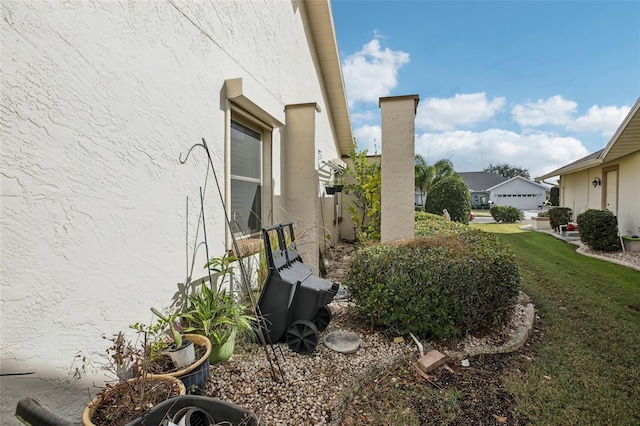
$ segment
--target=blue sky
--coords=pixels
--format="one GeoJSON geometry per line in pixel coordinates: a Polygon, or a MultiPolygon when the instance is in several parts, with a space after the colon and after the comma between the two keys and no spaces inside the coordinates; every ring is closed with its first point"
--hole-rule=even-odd
{"type": "Polygon", "coordinates": [[[354,134],[358,147],[372,152],[381,150],[379,97],[418,94],[420,98],[416,120],[416,151],[432,163],[443,158],[451,159],[457,171],[479,171],[491,164],[506,163],[529,169],[532,177],[539,176],[604,147],[640,95],[640,1],[399,1],[333,0],[332,7],[354,134]]]}

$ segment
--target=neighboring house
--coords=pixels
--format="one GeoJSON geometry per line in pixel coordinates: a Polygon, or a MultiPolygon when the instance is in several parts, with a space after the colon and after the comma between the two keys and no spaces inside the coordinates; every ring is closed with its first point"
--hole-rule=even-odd
{"type": "Polygon", "coordinates": [[[524,210],[537,208],[545,203],[548,189],[544,186],[520,176],[509,178],[497,174],[486,172],[460,172],[458,174],[463,180],[469,189],[471,194],[472,202],[472,208],[486,208],[492,205],[512,206],[524,210]]]}
{"type": "Polygon", "coordinates": [[[1,254],[1,417],[5,423],[18,424],[13,415],[18,398],[30,396],[74,422],[103,376],[99,369],[106,344],[100,336],[129,330],[129,323],[152,321],[150,307],[168,307],[177,283],[206,275],[202,214],[205,218],[209,257],[219,256],[233,248],[225,214],[233,221],[233,231],[244,249],[255,249],[261,226],[293,220],[306,238],[298,247],[308,262],[317,268],[318,248],[327,233],[336,242],[338,226],[321,226],[334,222],[334,199],[323,195],[323,184],[332,174],[326,162],[349,152],[353,141],[329,0],[274,2],[112,2],[107,0],[90,2],[2,2],[2,93],[1,254]],[[214,170],[209,165],[203,148],[189,149],[204,138],[210,149],[214,170]]]}
{"type": "Polygon", "coordinates": [[[463,180],[469,189],[471,196],[472,208],[476,209],[484,207],[489,207],[489,201],[493,201],[489,192],[489,188],[504,182],[509,179],[501,175],[482,171],[483,172],[459,172],[457,173],[463,180]]]}
{"type": "Polygon", "coordinates": [[[546,202],[547,196],[547,187],[535,182],[520,176],[516,176],[487,189],[490,195],[490,199],[494,205],[503,206],[509,206],[524,210],[538,209],[546,202]]]}
{"type": "Polygon", "coordinates": [[[604,149],[598,151],[563,167],[536,178],[537,181],[559,176],[560,206],[572,208],[574,220],[581,213],[588,209],[609,210],[617,216],[620,235],[638,234],[640,229],[640,98],[639,98],[604,149]]]}

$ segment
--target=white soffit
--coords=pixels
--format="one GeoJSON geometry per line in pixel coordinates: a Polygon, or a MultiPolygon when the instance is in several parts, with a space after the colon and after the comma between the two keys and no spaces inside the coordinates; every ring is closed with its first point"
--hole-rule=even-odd
{"type": "Polygon", "coordinates": [[[311,32],[316,50],[327,96],[328,108],[332,121],[340,154],[346,154],[353,148],[353,138],[344,83],[330,5],[328,0],[308,0],[303,3],[306,10],[311,32]]]}

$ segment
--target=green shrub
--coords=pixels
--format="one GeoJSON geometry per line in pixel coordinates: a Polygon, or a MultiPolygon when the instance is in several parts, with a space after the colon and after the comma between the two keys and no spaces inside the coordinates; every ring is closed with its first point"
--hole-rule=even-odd
{"type": "Polygon", "coordinates": [[[507,321],[509,310],[514,304],[520,288],[520,279],[515,258],[503,241],[492,235],[467,226],[429,217],[420,217],[416,226],[417,238],[391,244],[380,244],[363,248],[354,253],[344,280],[355,303],[355,309],[375,325],[416,334],[430,338],[442,339],[497,326],[507,321]]]}
{"type": "Polygon", "coordinates": [[[553,206],[559,206],[560,196],[560,188],[556,186],[555,186],[550,189],[549,203],[553,206]]]}
{"type": "Polygon", "coordinates": [[[514,223],[523,219],[524,215],[522,211],[512,206],[493,206],[490,210],[491,215],[496,222],[507,223],[514,223]]]}
{"type": "Polygon", "coordinates": [[[571,218],[572,213],[572,209],[565,207],[555,207],[549,210],[550,225],[552,229],[558,229],[560,225],[564,225],[568,224],[571,218]]]}
{"type": "Polygon", "coordinates": [[[592,249],[602,251],[616,251],[621,250],[621,245],[618,236],[618,229],[617,218],[611,211],[590,209],[577,216],[577,221],[580,233],[580,239],[592,249]]]}
{"type": "Polygon", "coordinates": [[[539,212],[537,215],[537,217],[549,217],[549,211],[547,210],[546,210],[539,212]]]}
{"type": "Polygon", "coordinates": [[[433,186],[428,195],[425,205],[425,211],[434,214],[442,215],[445,208],[448,211],[452,221],[468,224],[471,202],[471,196],[468,188],[462,179],[457,175],[453,175],[442,179],[433,186]]]}

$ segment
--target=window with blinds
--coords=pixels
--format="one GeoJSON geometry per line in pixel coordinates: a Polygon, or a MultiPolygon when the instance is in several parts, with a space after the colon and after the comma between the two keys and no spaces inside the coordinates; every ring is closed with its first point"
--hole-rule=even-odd
{"type": "Polygon", "coordinates": [[[242,235],[249,235],[261,231],[262,193],[262,138],[259,132],[239,122],[231,120],[231,217],[234,233],[242,235]]]}

